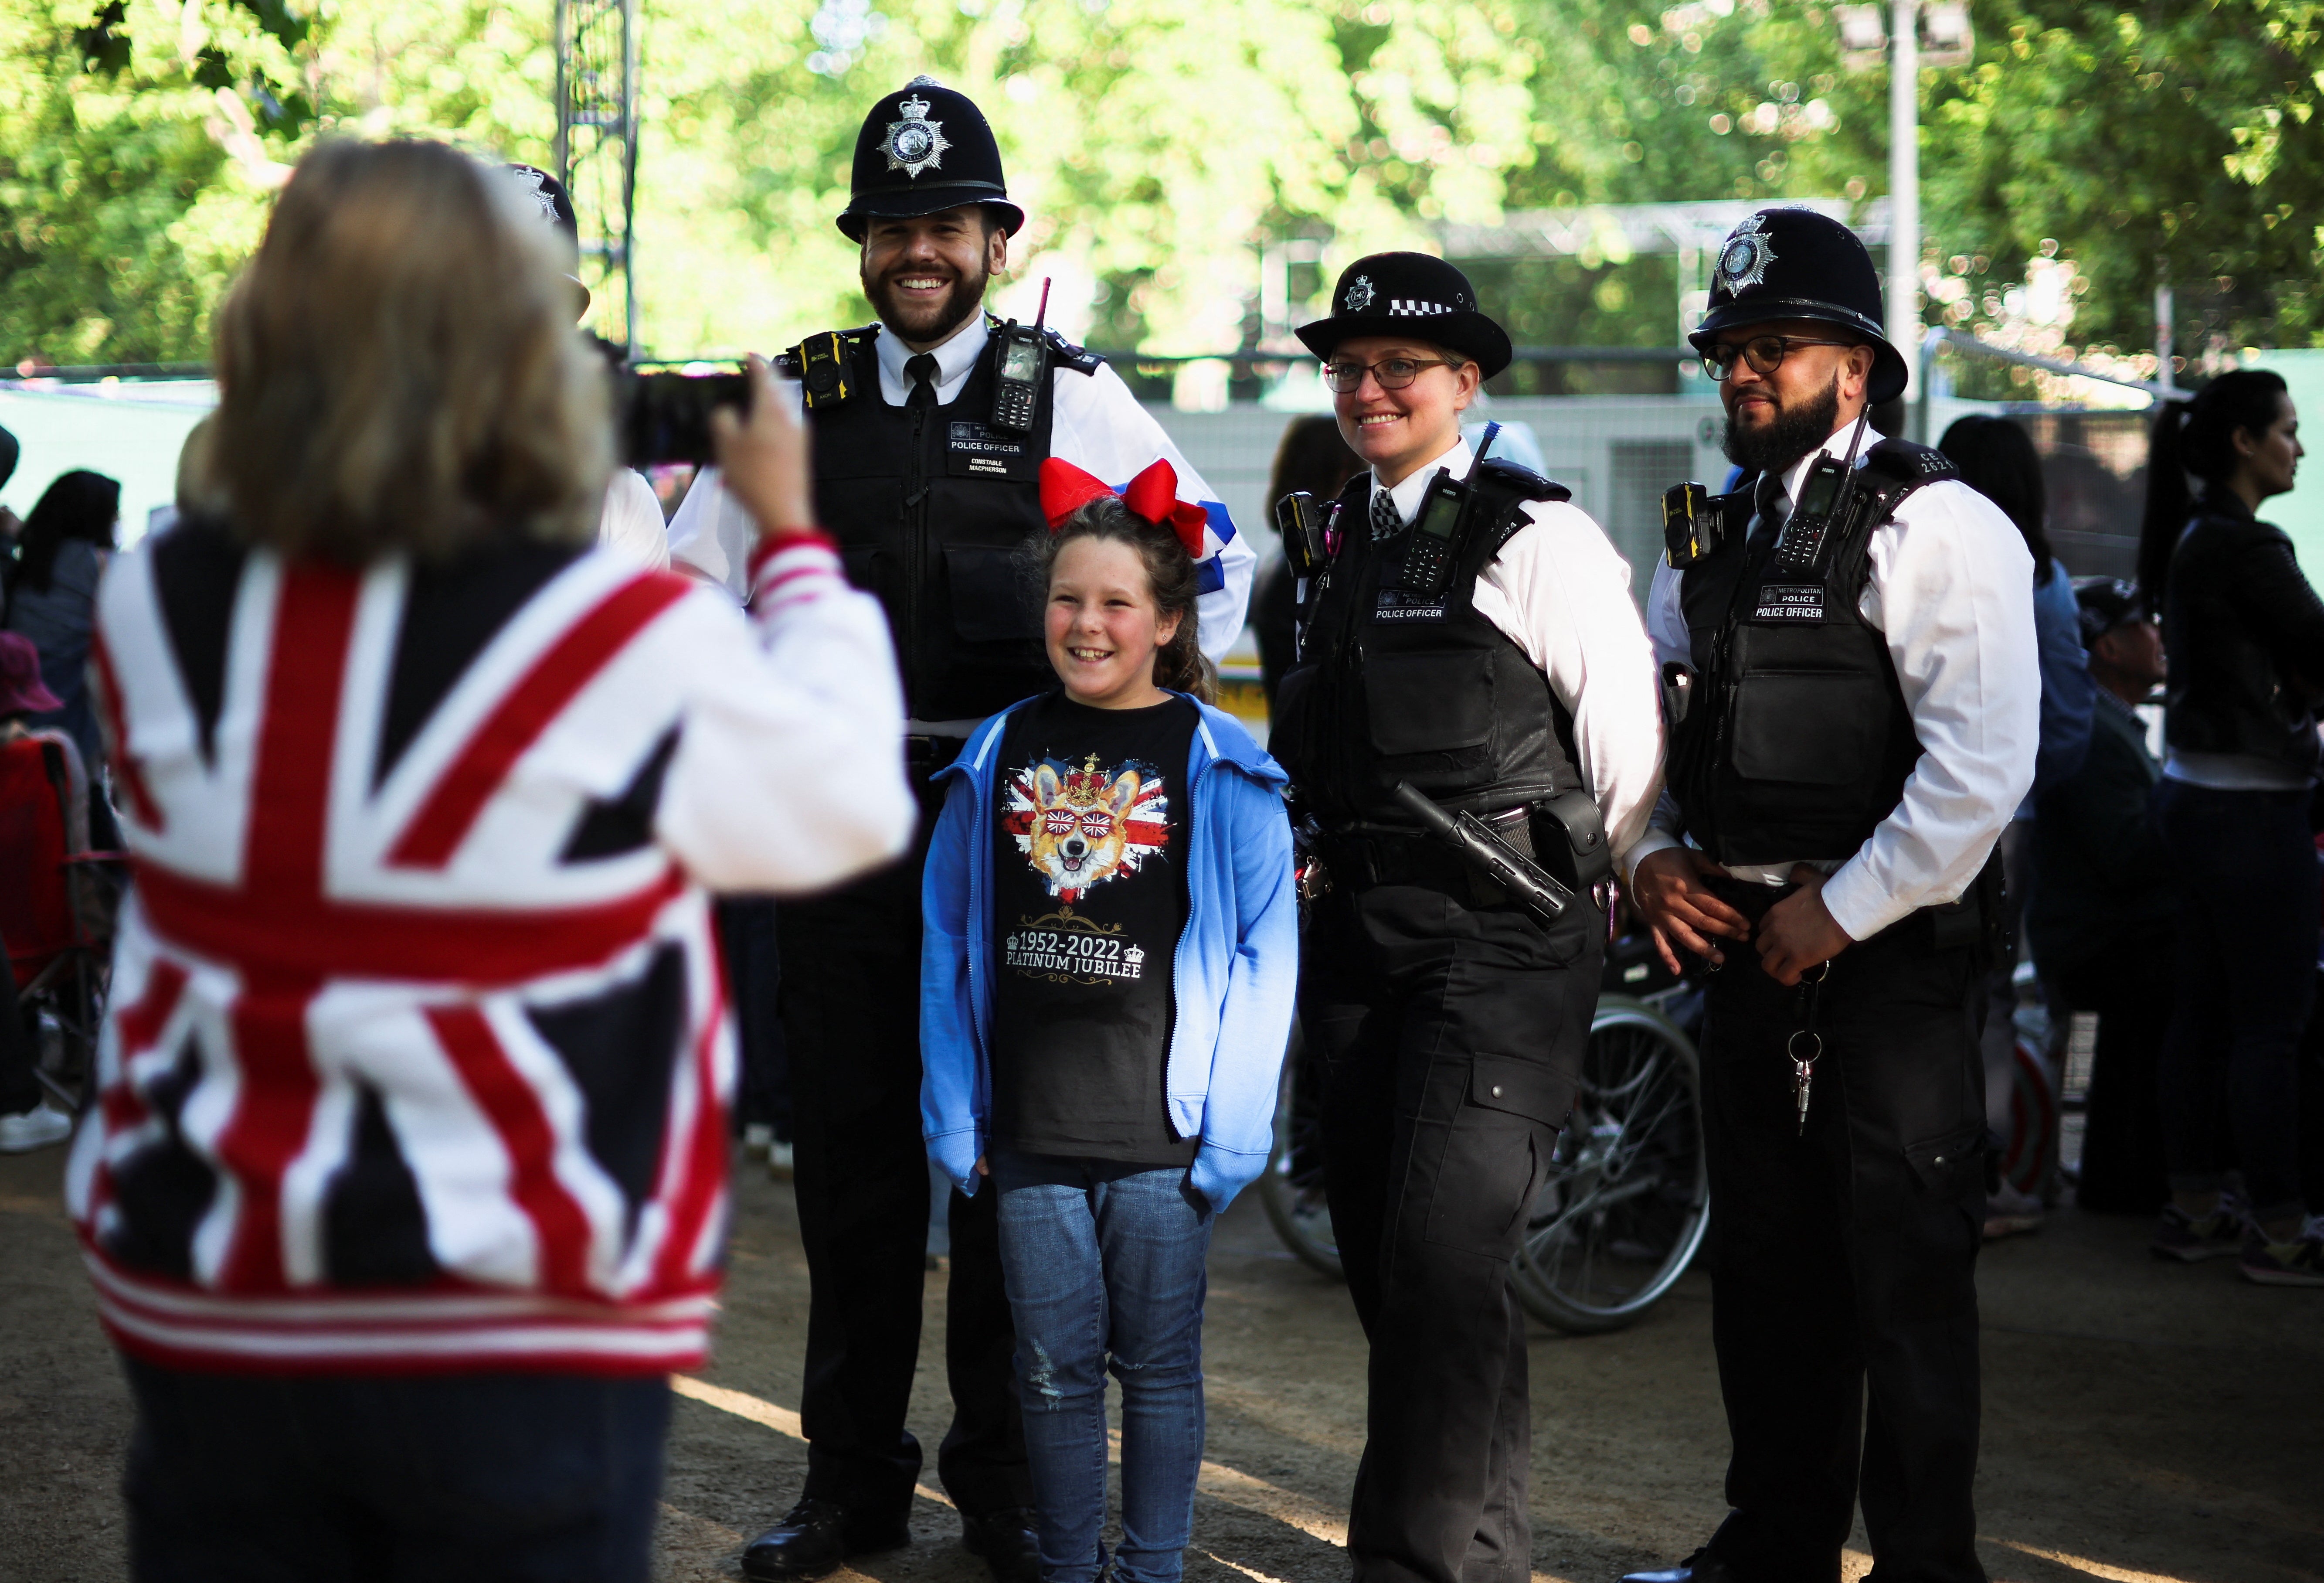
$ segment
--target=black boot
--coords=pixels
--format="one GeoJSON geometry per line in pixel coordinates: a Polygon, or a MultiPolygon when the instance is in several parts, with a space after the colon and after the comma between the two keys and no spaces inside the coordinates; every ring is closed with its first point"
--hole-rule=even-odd
{"type": "Polygon", "coordinates": [[[1624,1575],[1621,1583],[1738,1583],[1738,1576],[1726,1563],[1705,1549],[1700,1549],[1675,1568],[1662,1570],[1633,1572],[1624,1575]]]}
{"type": "Polygon", "coordinates": [[[1035,1528],[1036,1514],[1031,1508],[1005,1508],[973,1516],[963,1513],[964,1543],[969,1552],[983,1559],[997,1583],[1040,1583],[1039,1541],[1035,1528]]]}
{"type": "Polygon", "coordinates": [[[780,1583],[818,1578],[835,1570],[850,1556],[902,1548],[911,1541],[908,1521],[901,1514],[883,1522],[853,1514],[835,1502],[810,1497],[801,1499],[782,1520],[747,1546],[741,1558],[742,1574],[754,1583],[780,1583]]]}

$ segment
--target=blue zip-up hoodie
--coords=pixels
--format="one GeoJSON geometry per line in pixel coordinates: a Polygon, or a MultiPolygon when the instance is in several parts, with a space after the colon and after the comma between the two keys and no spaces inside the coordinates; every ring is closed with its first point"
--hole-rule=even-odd
{"type": "MultiPolygon", "coordinates": [[[[1277,1087],[1293,1015],[1298,948],[1291,835],[1282,792],[1288,777],[1232,717],[1192,699],[1200,712],[1186,771],[1188,916],[1174,957],[1175,1014],[1164,1082],[1170,1121],[1179,1135],[1202,1139],[1188,1181],[1217,1212],[1261,1171],[1271,1152],[1277,1087]]],[[[978,1190],[975,1162],[986,1151],[990,1098],[991,819],[998,747],[1009,719],[1028,699],[982,723],[944,775],[951,778],[925,869],[921,1027],[923,1128],[931,1159],[967,1194],[978,1190]]]]}

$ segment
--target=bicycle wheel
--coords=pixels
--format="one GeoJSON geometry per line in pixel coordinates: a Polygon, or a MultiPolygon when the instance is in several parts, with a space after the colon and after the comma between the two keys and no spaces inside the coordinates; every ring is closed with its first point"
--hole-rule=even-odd
{"type": "Polygon", "coordinates": [[[1520,1301],[1532,1316],[1568,1332],[1596,1333],[1625,1327],[1667,1292],[1692,1259],[1708,1227],[1709,1197],[1696,1051],[1678,1026],[1655,1009],[1625,996],[1606,996],[1596,1012],[1573,1108],[1537,1198],[1511,1274],[1520,1301]]]}
{"type": "Polygon", "coordinates": [[[1263,1209],[1283,1242],[1304,1264],[1333,1279],[1344,1279],[1324,1190],[1321,1120],[1321,1074],[1295,1021],[1279,1084],[1274,1126],[1274,1149],[1259,1186],[1263,1209]]]}

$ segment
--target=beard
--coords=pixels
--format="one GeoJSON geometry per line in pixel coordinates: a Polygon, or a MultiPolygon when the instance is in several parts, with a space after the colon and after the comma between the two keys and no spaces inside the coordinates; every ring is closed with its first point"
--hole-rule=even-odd
{"type": "Polygon", "coordinates": [[[959,275],[942,297],[931,303],[908,303],[900,301],[891,281],[901,275],[935,273],[919,266],[896,266],[876,280],[865,277],[862,287],[881,322],[903,339],[930,346],[946,339],[981,308],[991,273],[981,259],[973,273],[959,275]]]}
{"type": "Polygon", "coordinates": [[[1766,424],[1749,430],[1738,424],[1732,415],[1728,418],[1721,443],[1728,459],[1751,473],[1766,474],[1779,471],[1821,446],[1838,428],[1839,378],[1822,392],[1795,407],[1778,406],[1775,416],[1766,424]]]}

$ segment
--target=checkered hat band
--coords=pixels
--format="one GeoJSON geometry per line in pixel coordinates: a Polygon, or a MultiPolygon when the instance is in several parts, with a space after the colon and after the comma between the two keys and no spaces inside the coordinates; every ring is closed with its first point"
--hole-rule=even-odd
{"type": "Polygon", "coordinates": [[[1424,316],[1449,313],[1460,310],[1452,305],[1419,300],[1390,298],[1387,310],[1390,316],[1424,316]]]}

